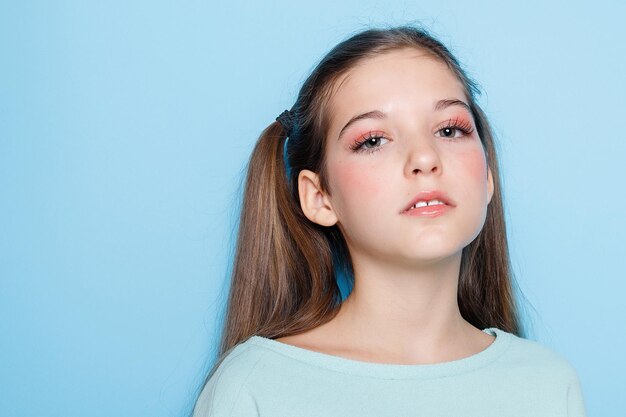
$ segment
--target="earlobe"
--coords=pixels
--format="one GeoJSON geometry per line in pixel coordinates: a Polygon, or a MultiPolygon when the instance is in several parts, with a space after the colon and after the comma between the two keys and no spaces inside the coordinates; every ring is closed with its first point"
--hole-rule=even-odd
{"type": "Polygon", "coordinates": [[[328,198],[320,189],[320,184],[318,175],[312,171],[308,170],[301,170],[298,175],[298,191],[300,200],[300,204],[304,214],[308,219],[317,224],[324,226],[332,226],[337,222],[337,218],[328,198]]]}

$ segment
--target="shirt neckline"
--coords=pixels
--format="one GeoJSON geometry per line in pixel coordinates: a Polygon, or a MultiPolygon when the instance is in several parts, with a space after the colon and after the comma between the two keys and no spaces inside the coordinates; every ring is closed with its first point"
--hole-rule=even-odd
{"type": "Polygon", "coordinates": [[[503,354],[510,344],[514,335],[495,327],[490,327],[481,331],[496,336],[495,340],[485,349],[477,353],[467,357],[455,360],[431,364],[390,364],[370,362],[351,359],[319,352],[299,347],[256,335],[249,338],[248,343],[265,348],[303,363],[330,370],[348,374],[371,377],[392,379],[415,378],[436,378],[450,376],[467,372],[483,367],[494,361],[503,354]]]}

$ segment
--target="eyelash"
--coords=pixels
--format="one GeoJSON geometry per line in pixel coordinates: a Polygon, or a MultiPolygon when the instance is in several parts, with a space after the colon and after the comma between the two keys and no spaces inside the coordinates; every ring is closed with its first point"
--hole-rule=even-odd
{"type": "MultiPolygon", "coordinates": [[[[350,147],[353,151],[359,153],[363,152],[368,153],[374,153],[382,147],[378,146],[373,148],[366,148],[361,146],[372,139],[387,139],[382,135],[378,134],[374,131],[369,131],[367,136],[363,137],[351,146],[350,147]]],[[[474,130],[472,126],[469,122],[455,118],[444,122],[445,124],[436,131],[439,132],[445,129],[453,129],[461,131],[466,137],[472,134],[474,130]]],[[[455,139],[454,137],[449,139],[455,139]]]]}

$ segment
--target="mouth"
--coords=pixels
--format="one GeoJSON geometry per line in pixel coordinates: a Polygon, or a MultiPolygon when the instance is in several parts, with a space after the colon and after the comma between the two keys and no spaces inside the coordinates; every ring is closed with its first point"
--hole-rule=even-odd
{"type": "Polygon", "coordinates": [[[455,207],[455,204],[443,191],[437,190],[431,191],[423,191],[418,193],[405,207],[401,212],[401,214],[416,210],[423,213],[428,213],[437,211],[441,209],[455,207]]]}

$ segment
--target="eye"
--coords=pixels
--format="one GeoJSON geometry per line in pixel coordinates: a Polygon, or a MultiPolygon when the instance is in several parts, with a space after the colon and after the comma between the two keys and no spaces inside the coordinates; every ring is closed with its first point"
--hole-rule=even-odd
{"type": "Polygon", "coordinates": [[[371,153],[378,151],[381,147],[381,141],[389,141],[384,136],[371,131],[364,137],[357,141],[352,145],[350,147],[353,151],[358,153],[362,152],[371,153]]]}
{"type": "Polygon", "coordinates": [[[441,132],[443,138],[458,138],[464,136],[468,136],[472,134],[474,130],[470,122],[466,122],[468,121],[457,119],[450,119],[444,123],[444,125],[437,130],[437,133],[441,132]],[[457,133],[460,133],[460,136],[457,136],[457,133]]]}

